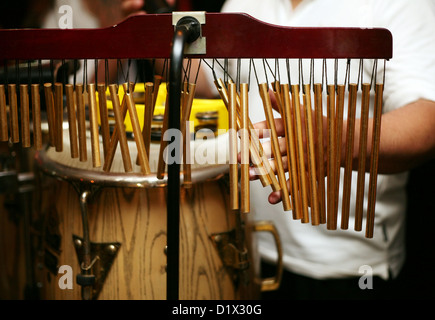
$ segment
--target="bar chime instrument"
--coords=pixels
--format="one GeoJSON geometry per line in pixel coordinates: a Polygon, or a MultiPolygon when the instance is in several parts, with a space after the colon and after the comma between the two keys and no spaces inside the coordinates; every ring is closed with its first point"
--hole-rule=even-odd
{"type": "MultiPolygon", "coordinates": [[[[60,61],[62,65],[78,61],[84,65],[89,61],[167,59],[168,94],[163,131],[178,128],[185,137],[185,121],[189,119],[196,83],[182,83],[185,59],[200,59],[202,69],[211,69],[215,75],[219,61],[248,61],[250,72],[257,75],[257,83],[242,83],[223,65],[224,79],[215,76],[215,85],[228,110],[229,124],[229,168],[231,209],[249,213],[249,168],[255,168],[262,184],[280,193],[284,211],[293,211],[293,218],[315,225],[326,224],[328,229],[337,229],[337,219],[340,167],[344,167],[341,229],[348,229],[351,171],[358,171],[358,182],[355,230],[362,230],[364,201],[365,173],[369,171],[366,238],[373,237],[375,210],[377,166],[380,132],[384,78],[378,71],[392,55],[392,38],[389,30],[350,28],[292,28],[265,24],[245,14],[190,13],[176,12],[172,14],[154,14],[131,17],[113,28],[60,30],[56,29],[34,30],[0,30],[1,58],[4,62],[4,83],[0,84],[0,140],[21,143],[23,148],[34,147],[39,150],[43,148],[41,124],[41,104],[46,108],[50,148],[63,151],[63,120],[66,109],[71,157],[86,162],[86,130],[90,129],[92,166],[110,174],[114,152],[121,151],[125,172],[133,172],[132,165],[136,160],[143,175],[150,175],[149,154],[151,120],[160,83],[164,74],[155,76],[155,82],[145,82],[144,117],[141,127],[133,96],[135,85],[127,80],[121,83],[74,81],[55,80],[43,83],[22,80],[13,83],[7,80],[16,72],[39,74],[42,61],[60,61]],[[270,135],[271,155],[265,151],[260,137],[248,115],[250,107],[248,93],[257,90],[262,102],[270,135]],[[271,97],[275,100],[284,127],[288,176],[284,168],[271,97]],[[277,61],[275,67],[281,73],[288,73],[288,77],[274,75],[273,81],[258,81],[259,61],[263,61],[264,70],[268,69],[268,61],[277,61]],[[134,160],[130,156],[124,124],[127,113],[131,120],[138,157],[134,160]],[[357,69],[372,68],[373,78],[365,79],[359,74],[351,80],[348,67],[351,63],[358,64],[357,69]],[[111,133],[109,129],[106,103],[108,98],[112,101],[115,125],[111,133]],[[369,127],[369,106],[374,106],[373,125],[369,127]],[[344,66],[344,77],[338,81],[337,65],[344,66]],[[296,72],[296,80],[289,71],[291,63],[296,72]],[[351,162],[356,158],[354,150],[358,150],[358,165],[351,162]],[[358,117],[361,123],[356,134],[355,122],[358,117]],[[308,74],[304,74],[301,65],[308,66],[308,74]],[[333,68],[334,77],[325,77],[333,68]],[[240,166],[237,159],[239,152],[242,160],[240,166]],[[121,100],[118,92],[122,90],[124,94],[121,100]],[[358,100],[360,113],[356,115],[358,100]],[[367,155],[368,145],[372,151],[367,155]]],[[[180,182],[180,160],[167,165],[168,191],[168,285],[175,283],[168,293],[177,291],[179,216],[177,200],[181,184],[188,187],[190,166],[184,162],[180,182]]],[[[160,160],[157,179],[165,178],[165,164],[160,160]]],[[[162,139],[161,151],[169,144],[162,139]]]]}

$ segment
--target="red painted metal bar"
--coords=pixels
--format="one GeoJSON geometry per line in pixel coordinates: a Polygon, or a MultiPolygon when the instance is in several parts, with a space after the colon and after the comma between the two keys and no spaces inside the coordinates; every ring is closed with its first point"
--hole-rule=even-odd
{"type": "MultiPolygon", "coordinates": [[[[206,54],[198,56],[204,58],[369,58],[390,59],[392,55],[392,35],[388,30],[380,28],[369,29],[353,28],[325,28],[283,27],[262,22],[242,13],[206,13],[206,22],[202,30],[202,36],[206,38],[206,54]]],[[[160,58],[169,58],[174,30],[171,14],[149,14],[133,16],[113,27],[96,29],[74,29],[70,30],[52,29],[36,29],[0,30],[0,60],[18,59],[22,60],[39,59],[114,59],[128,58],[133,59],[160,58]]]]}

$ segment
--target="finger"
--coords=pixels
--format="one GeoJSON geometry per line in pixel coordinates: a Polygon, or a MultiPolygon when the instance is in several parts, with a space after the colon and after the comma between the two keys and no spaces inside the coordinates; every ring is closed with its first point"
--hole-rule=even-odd
{"type": "Polygon", "coordinates": [[[271,88],[269,91],[270,101],[271,99],[272,108],[277,111],[280,112],[277,100],[276,94],[271,88]]]}
{"type": "Polygon", "coordinates": [[[281,202],[282,201],[281,192],[279,191],[275,191],[277,192],[273,192],[269,195],[268,200],[270,204],[277,204],[281,202]]]}
{"type": "MultiPolygon", "coordinates": [[[[270,141],[263,141],[262,144],[263,151],[266,157],[269,158],[273,158],[272,147],[272,145],[270,141]]],[[[280,153],[282,156],[287,155],[287,147],[285,138],[279,138],[278,141],[279,145],[280,153]]]]}
{"type": "MultiPolygon", "coordinates": [[[[253,126],[259,137],[260,138],[269,137],[270,135],[268,125],[266,120],[254,124],[253,126]]],[[[284,136],[285,134],[285,127],[282,118],[276,118],[274,119],[277,135],[280,136],[284,136]]]]}
{"type": "MultiPolygon", "coordinates": [[[[281,190],[279,191],[275,191],[270,193],[268,199],[268,200],[270,204],[277,204],[281,202],[282,202],[282,192],[281,190]]],[[[289,196],[291,196],[291,182],[292,181],[288,180],[285,182],[287,183],[287,187],[289,192],[289,196]]]]}
{"type": "MultiPolygon", "coordinates": [[[[265,173],[255,166],[251,166],[249,172],[249,177],[251,181],[257,180],[260,177],[258,176],[265,173]]],[[[283,156],[282,159],[283,167],[284,171],[288,171],[289,167],[289,164],[287,156],[283,156]]],[[[275,174],[276,175],[277,174],[275,162],[276,161],[270,160],[268,161],[272,170],[275,174]]]]}
{"type": "Polygon", "coordinates": [[[125,15],[129,15],[133,13],[137,13],[139,11],[143,8],[145,4],[144,0],[123,0],[121,4],[121,8],[123,12],[125,15]]]}

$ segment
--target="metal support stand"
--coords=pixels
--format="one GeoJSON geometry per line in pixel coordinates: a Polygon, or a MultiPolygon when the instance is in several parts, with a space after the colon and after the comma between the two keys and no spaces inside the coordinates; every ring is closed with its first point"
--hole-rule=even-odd
{"type": "Polygon", "coordinates": [[[180,175],[181,151],[177,152],[177,150],[182,150],[180,131],[180,114],[181,84],[185,44],[194,42],[200,36],[201,26],[198,20],[189,16],[180,19],[176,25],[171,54],[169,77],[169,119],[168,128],[173,130],[168,132],[174,133],[173,139],[175,154],[168,166],[168,182],[167,205],[167,300],[179,300],[179,237],[180,211],[179,207],[180,203],[180,175]]]}

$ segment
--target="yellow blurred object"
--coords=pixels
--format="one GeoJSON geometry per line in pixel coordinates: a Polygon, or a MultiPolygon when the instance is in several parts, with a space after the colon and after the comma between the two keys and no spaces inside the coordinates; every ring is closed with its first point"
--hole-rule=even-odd
{"type": "MultiPolygon", "coordinates": [[[[217,134],[225,133],[228,129],[228,113],[224,103],[221,99],[194,99],[190,119],[191,123],[190,130],[193,134],[195,128],[200,124],[196,114],[207,112],[217,112],[218,116],[217,127],[218,131],[217,134]]],[[[144,96],[145,94],[144,83],[137,83],[135,87],[134,98],[141,129],[143,128],[144,116],[144,96]]],[[[167,92],[166,83],[162,83],[159,88],[159,89],[154,112],[154,116],[163,115],[165,108],[167,92]]],[[[115,120],[112,110],[113,110],[112,103],[108,89],[106,92],[107,98],[107,107],[109,111],[109,122],[114,122],[115,120]]],[[[133,132],[129,113],[127,112],[124,123],[127,132],[133,132]]],[[[119,88],[119,97],[121,103],[125,92],[124,91],[122,85],[119,88]]],[[[101,124],[100,119],[98,124],[101,124]]]]}

